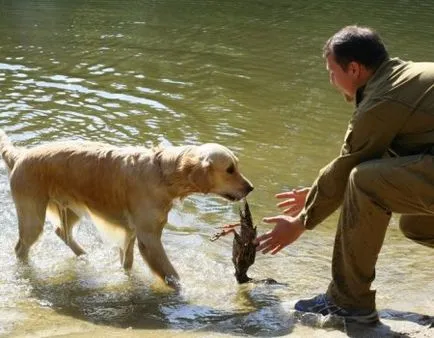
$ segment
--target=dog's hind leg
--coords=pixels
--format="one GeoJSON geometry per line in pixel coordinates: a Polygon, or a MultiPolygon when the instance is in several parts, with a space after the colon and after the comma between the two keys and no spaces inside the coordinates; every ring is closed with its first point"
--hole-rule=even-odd
{"type": "Polygon", "coordinates": [[[55,231],[56,235],[64,241],[67,246],[71,248],[75,255],[79,256],[86,253],[81,246],[77,243],[73,237],[72,231],[74,226],[78,221],[81,218],[76,214],[69,208],[60,206],[56,206],[57,211],[60,222],[60,226],[57,227],[55,231]]]}
{"type": "Polygon", "coordinates": [[[130,231],[132,232],[128,232],[125,236],[124,247],[120,249],[120,260],[122,265],[124,269],[128,270],[132,268],[133,261],[134,257],[134,244],[136,239],[136,235],[134,231],[130,231]]]}
{"type": "Polygon", "coordinates": [[[35,199],[22,196],[18,198],[14,195],[15,204],[17,213],[19,229],[19,239],[15,247],[15,251],[16,255],[21,261],[27,261],[30,248],[37,240],[42,232],[45,220],[46,206],[47,202],[42,199],[35,199]]]}

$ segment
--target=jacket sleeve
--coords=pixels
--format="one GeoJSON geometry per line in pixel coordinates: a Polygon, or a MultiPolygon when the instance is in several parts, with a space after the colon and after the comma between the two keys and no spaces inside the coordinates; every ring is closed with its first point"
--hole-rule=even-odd
{"type": "Polygon", "coordinates": [[[363,162],[375,159],[381,158],[387,150],[409,116],[411,111],[404,105],[398,102],[388,101],[382,101],[366,111],[356,111],[349,123],[340,155],[326,166],[320,170],[318,177],[314,182],[307,197],[305,205],[300,215],[306,229],[312,229],[330,215],[341,205],[350,173],[354,167],[363,162]]]}

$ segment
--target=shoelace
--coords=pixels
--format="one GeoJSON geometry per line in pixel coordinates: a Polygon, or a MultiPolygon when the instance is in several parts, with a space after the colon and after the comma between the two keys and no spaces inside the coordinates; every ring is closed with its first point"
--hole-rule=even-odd
{"type": "Polygon", "coordinates": [[[316,304],[318,304],[311,308],[313,310],[324,315],[330,314],[334,314],[338,312],[343,310],[343,309],[334,304],[330,304],[327,300],[326,296],[324,295],[319,295],[315,298],[317,298],[315,302],[316,304]]]}

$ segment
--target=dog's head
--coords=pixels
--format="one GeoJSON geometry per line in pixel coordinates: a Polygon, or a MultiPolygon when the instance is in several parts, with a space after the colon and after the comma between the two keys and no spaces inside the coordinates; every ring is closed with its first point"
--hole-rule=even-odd
{"type": "Polygon", "coordinates": [[[239,200],[245,197],[253,190],[253,186],[249,180],[239,171],[238,160],[231,150],[219,144],[213,143],[208,143],[195,147],[192,165],[188,178],[191,184],[195,187],[198,192],[207,193],[213,193],[232,201],[239,200]]]}

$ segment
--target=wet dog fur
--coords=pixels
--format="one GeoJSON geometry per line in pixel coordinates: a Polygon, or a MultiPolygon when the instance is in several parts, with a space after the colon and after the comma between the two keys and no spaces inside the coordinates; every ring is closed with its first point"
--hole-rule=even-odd
{"type": "Polygon", "coordinates": [[[215,194],[234,201],[245,197],[253,188],[248,179],[240,173],[236,156],[226,147],[213,143],[199,145],[175,146],[148,149],[144,147],[117,147],[103,143],[89,142],[53,142],[31,148],[20,148],[13,145],[4,132],[0,130],[0,151],[9,171],[10,187],[18,218],[19,238],[14,251],[20,260],[27,260],[30,248],[35,243],[42,231],[47,215],[56,226],[56,233],[77,256],[86,253],[74,239],[72,230],[82,216],[88,214],[100,230],[114,230],[117,234],[120,250],[120,258],[123,268],[130,269],[133,263],[133,251],[136,237],[140,253],[152,271],[171,287],[179,288],[179,276],[169,260],[161,242],[161,235],[174,200],[184,198],[194,193],[215,194]]]}

